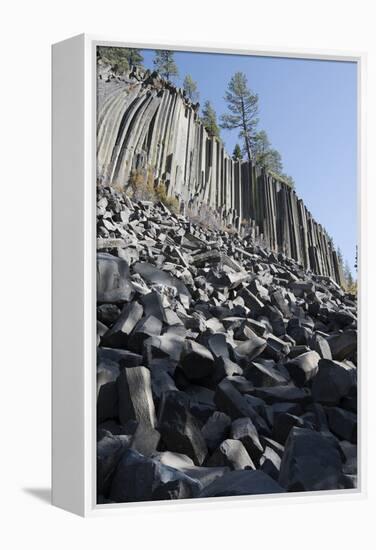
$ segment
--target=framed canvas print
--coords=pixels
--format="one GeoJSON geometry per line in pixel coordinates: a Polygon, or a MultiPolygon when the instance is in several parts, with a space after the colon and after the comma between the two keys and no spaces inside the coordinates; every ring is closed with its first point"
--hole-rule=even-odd
{"type": "Polygon", "coordinates": [[[236,50],[224,47],[128,44],[81,36],[53,45],[53,504],[83,515],[106,513],[126,505],[207,505],[230,499],[338,498],[363,492],[364,482],[361,455],[362,370],[358,326],[360,239],[360,146],[362,55],[236,50]]]}

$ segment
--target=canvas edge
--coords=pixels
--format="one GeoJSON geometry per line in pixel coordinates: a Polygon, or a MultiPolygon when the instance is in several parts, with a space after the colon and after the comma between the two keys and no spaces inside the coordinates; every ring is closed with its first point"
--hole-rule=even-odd
{"type": "Polygon", "coordinates": [[[83,397],[85,382],[82,366],[85,354],[83,334],[84,328],[84,215],[84,192],[83,179],[85,162],[84,117],[85,94],[84,81],[84,36],[80,35],[52,46],[52,219],[52,414],[51,452],[52,472],[52,504],[77,514],[84,515],[84,475],[85,429],[83,421],[85,409],[83,397]]]}

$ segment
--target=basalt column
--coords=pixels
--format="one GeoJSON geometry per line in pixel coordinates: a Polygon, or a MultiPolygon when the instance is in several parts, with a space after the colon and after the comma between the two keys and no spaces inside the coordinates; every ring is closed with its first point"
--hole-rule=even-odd
{"type": "Polygon", "coordinates": [[[198,107],[189,101],[182,90],[165,81],[156,73],[134,72],[122,78],[108,77],[98,80],[97,172],[98,184],[113,185],[126,191],[130,184],[130,178],[133,171],[152,175],[154,182],[164,182],[168,194],[186,205],[205,205],[221,216],[223,224],[235,226],[239,230],[242,226],[273,252],[286,254],[317,274],[331,277],[340,284],[343,277],[333,243],[322,226],[315,221],[303,202],[287,184],[260,170],[249,162],[234,161],[224,148],[222,141],[209,135],[199,118],[198,107]]]}

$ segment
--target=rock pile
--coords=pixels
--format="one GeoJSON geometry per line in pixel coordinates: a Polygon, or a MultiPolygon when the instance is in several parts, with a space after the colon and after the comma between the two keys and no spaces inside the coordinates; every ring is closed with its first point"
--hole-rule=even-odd
{"type": "Polygon", "coordinates": [[[235,233],[196,225],[184,216],[171,213],[162,203],[134,202],[108,186],[98,188],[97,221],[97,340],[98,346],[97,369],[97,483],[98,503],[140,501],[351,488],[356,487],[357,461],[357,314],[355,297],[347,294],[331,279],[305,271],[302,266],[280,254],[272,253],[235,233]]]}

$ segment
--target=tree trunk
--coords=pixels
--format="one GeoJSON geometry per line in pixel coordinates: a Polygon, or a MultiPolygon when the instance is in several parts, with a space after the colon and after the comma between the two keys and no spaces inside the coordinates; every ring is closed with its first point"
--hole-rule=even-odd
{"type": "Polygon", "coordinates": [[[243,124],[244,136],[245,143],[248,159],[249,162],[253,161],[252,160],[251,150],[250,147],[249,138],[247,130],[245,115],[243,98],[241,98],[242,119],[243,124]]]}

